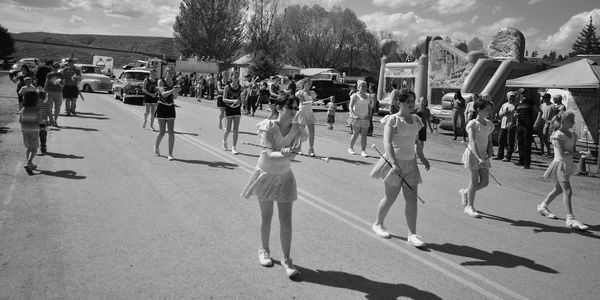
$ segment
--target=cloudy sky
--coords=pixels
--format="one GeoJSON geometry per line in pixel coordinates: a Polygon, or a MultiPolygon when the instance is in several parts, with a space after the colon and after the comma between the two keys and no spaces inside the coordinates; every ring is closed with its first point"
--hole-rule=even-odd
{"type": "MultiPolygon", "coordinates": [[[[526,38],[526,48],[531,51],[536,50],[542,54],[555,49],[560,55],[571,51],[570,47],[591,15],[600,35],[600,1],[594,0],[426,0],[284,0],[289,4],[318,4],[329,9],[334,5],[351,8],[370,30],[393,32],[403,39],[407,47],[413,44],[420,36],[427,35],[449,36],[453,40],[469,40],[476,36],[488,43],[495,32],[502,27],[513,27],[522,31],[526,38]]],[[[69,34],[73,33],[117,35],[172,36],[172,24],[178,12],[180,0],[0,0],[0,24],[13,33],[39,31],[69,34]]]]}

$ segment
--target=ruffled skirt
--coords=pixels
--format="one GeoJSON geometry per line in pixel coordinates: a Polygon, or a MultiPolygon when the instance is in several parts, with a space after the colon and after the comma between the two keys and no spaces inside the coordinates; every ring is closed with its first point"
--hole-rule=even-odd
{"type": "Polygon", "coordinates": [[[489,169],[491,168],[491,164],[489,160],[489,159],[484,160],[484,164],[482,167],[479,163],[478,159],[473,155],[469,149],[465,148],[465,150],[462,157],[462,162],[467,169],[471,169],[475,170],[483,168],[489,169]]]}
{"type": "Polygon", "coordinates": [[[303,126],[307,124],[315,124],[316,122],[316,118],[313,112],[311,111],[305,111],[301,110],[296,113],[296,114],[294,118],[293,123],[298,123],[298,124],[303,126]]]}
{"type": "Polygon", "coordinates": [[[575,164],[571,161],[565,162],[566,161],[553,160],[543,175],[545,179],[555,180],[561,182],[569,181],[571,175],[575,174],[576,168],[575,164]]]}
{"type": "Polygon", "coordinates": [[[253,195],[257,197],[259,201],[286,202],[291,202],[297,200],[297,188],[295,178],[291,170],[282,174],[270,174],[258,169],[256,169],[241,195],[243,198],[248,199],[253,195]]]}
{"type": "MultiPolygon", "coordinates": [[[[394,186],[400,186],[402,182],[402,178],[396,174],[388,164],[383,157],[377,161],[370,174],[371,178],[381,179],[382,181],[394,186]]],[[[397,164],[398,164],[401,170],[401,175],[404,179],[411,187],[416,185],[422,183],[421,175],[419,169],[417,165],[416,159],[412,159],[408,160],[397,160],[397,164]]]]}

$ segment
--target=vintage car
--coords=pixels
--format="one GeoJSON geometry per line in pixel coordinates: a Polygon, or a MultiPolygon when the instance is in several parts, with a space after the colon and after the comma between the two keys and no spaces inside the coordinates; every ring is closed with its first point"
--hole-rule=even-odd
{"type": "Polygon", "coordinates": [[[116,80],[113,85],[112,89],[116,99],[121,99],[125,103],[130,103],[134,102],[137,103],[142,104],[143,102],[144,95],[142,91],[142,85],[144,80],[149,77],[150,71],[148,70],[124,70],[116,80]]]}
{"type": "Polygon", "coordinates": [[[101,91],[111,93],[112,91],[112,82],[111,78],[105,75],[101,74],[100,68],[94,65],[88,64],[74,64],[80,70],[81,74],[81,80],[78,85],[79,90],[86,92],[97,92],[101,91]]]}

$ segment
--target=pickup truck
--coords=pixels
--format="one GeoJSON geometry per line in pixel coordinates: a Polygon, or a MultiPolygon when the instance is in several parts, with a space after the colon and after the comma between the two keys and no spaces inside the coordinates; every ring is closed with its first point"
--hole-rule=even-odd
{"type": "Polygon", "coordinates": [[[316,79],[312,81],[312,89],[317,95],[317,99],[323,99],[323,103],[326,104],[329,102],[329,97],[334,96],[334,102],[339,106],[341,105],[343,110],[346,111],[348,110],[348,105],[350,98],[350,94],[351,86],[345,83],[341,83],[330,80],[318,80],[316,79]]]}

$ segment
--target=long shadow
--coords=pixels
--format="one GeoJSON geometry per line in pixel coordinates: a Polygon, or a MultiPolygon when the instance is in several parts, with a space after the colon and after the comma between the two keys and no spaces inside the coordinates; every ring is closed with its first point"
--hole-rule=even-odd
{"type": "Polygon", "coordinates": [[[257,136],[257,133],[253,132],[238,131],[239,134],[250,135],[257,136]]]}
{"type": "Polygon", "coordinates": [[[184,135],[199,136],[198,134],[193,133],[189,133],[174,131],[175,134],[184,135]]]}
{"type": "Polygon", "coordinates": [[[84,115],[99,116],[105,116],[105,114],[99,114],[91,112],[77,112],[77,115],[84,115]]]}
{"type": "Polygon", "coordinates": [[[49,156],[54,158],[69,159],[83,159],[84,157],[71,154],[56,153],[50,152],[45,152],[47,153],[42,153],[38,155],[41,156],[49,156]]]}
{"type": "Polygon", "coordinates": [[[339,271],[319,270],[313,270],[296,266],[301,273],[294,281],[312,283],[337,288],[341,288],[365,293],[365,299],[395,299],[399,298],[422,299],[443,299],[432,292],[419,289],[409,285],[401,283],[388,283],[371,280],[362,276],[339,271]]]}
{"type": "Polygon", "coordinates": [[[232,170],[238,167],[240,167],[236,164],[229,163],[227,162],[213,161],[193,160],[178,159],[174,159],[174,161],[178,161],[186,163],[204,165],[215,168],[220,168],[232,170]]]}
{"type": "Polygon", "coordinates": [[[60,129],[70,129],[74,130],[91,131],[99,131],[98,129],[92,128],[77,127],[65,126],[61,126],[60,129]]]}
{"type": "Polygon", "coordinates": [[[361,160],[356,160],[348,159],[340,157],[329,157],[329,160],[332,161],[339,161],[352,164],[359,165],[371,165],[372,163],[367,161],[361,160]]]}
{"type": "MultiPolygon", "coordinates": [[[[522,227],[532,227],[534,233],[547,232],[561,233],[568,234],[574,233],[593,238],[600,239],[600,236],[594,234],[590,231],[580,231],[563,226],[552,226],[532,221],[524,220],[514,220],[499,216],[480,211],[478,211],[483,218],[500,221],[508,223],[513,226],[522,227]]],[[[596,231],[599,229],[598,226],[591,226],[592,230],[596,231]]],[[[562,222],[566,221],[563,219],[559,219],[556,221],[562,222]]]]}
{"type": "Polygon", "coordinates": [[[459,265],[468,266],[496,266],[506,268],[515,268],[521,266],[529,268],[536,271],[547,273],[557,274],[559,272],[549,267],[536,263],[535,261],[525,257],[517,256],[513,254],[501,251],[497,251],[487,252],[470,246],[462,245],[457,245],[449,243],[445,243],[440,245],[430,243],[426,246],[430,249],[440,252],[451,254],[457,256],[467,257],[476,259],[477,260],[463,262],[459,265]]]}
{"type": "Polygon", "coordinates": [[[51,171],[45,170],[39,170],[39,174],[41,175],[45,175],[50,176],[59,177],[67,179],[83,179],[88,178],[85,176],[77,175],[77,172],[70,170],[51,171]]]}
{"type": "Polygon", "coordinates": [[[80,113],[76,113],[78,114],[74,116],[77,118],[93,119],[100,120],[108,120],[111,119],[107,117],[103,117],[87,116],[83,115],[80,113]]]}
{"type": "Polygon", "coordinates": [[[8,127],[0,127],[0,134],[5,134],[9,132],[10,130],[10,128],[8,127]]]}
{"type": "Polygon", "coordinates": [[[432,158],[428,158],[429,161],[433,161],[438,162],[445,163],[449,164],[462,166],[464,164],[460,162],[449,161],[436,159],[432,158]]]}
{"type": "Polygon", "coordinates": [[[237,155],[241,156],[245,156],[259,158],[260,156],[255,154],[251,154],[247,153],[239,152],[239,154],[237,155]]]}

